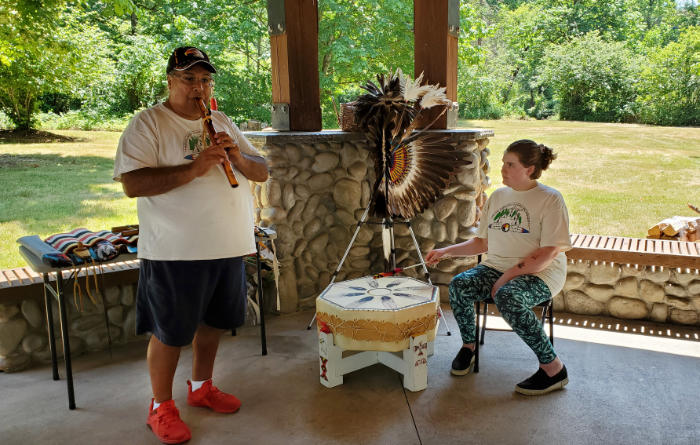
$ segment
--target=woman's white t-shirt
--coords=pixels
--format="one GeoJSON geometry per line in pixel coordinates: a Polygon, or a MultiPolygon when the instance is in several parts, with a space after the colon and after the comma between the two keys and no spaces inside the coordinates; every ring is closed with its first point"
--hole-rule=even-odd
{"type": "Polygon", "coordinates": [[[554,246],[559,247],[561,251],[547,268],[540,272],[533,274],[543,280],[554,296],[562,289],[566,278],[566,257],[564,252],[571,248],[568,212],[562,195],[553,188],[538,183],[535,187],[526,191],[517,191],[509,187],[499,188],[491,194],[484,207],[477,237],[487,239],[488,245],[487,260],[482,264],[502,272],[514,266],[528,254],[541,247],[554,246]]]}

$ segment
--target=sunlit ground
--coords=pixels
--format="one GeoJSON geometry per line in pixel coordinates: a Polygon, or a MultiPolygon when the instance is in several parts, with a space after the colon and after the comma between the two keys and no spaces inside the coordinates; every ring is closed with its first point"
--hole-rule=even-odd
{"type": "MultiPolygon", "coordinates": [[[[558,316],[555,310],[554,338],[556,347],[556,339],[563,339],[659,352],[700,358],[700,331],[697,327],[655,323],[642,320],[626,320],[601,317],[566,314],[566,318],[558,316]]],[[[487,320],[488,329],[510,330],[508,324],[498,315],[488,315],[487,320]]],[[[456,325],[451,324],[449,329],[456,330],[456,325]]],[[[549,333],[549,326],[545,325],[545,330],[549,333]]],[[[488,330],[485,337],[488,342],[488,330]]],[[[493,314],[490,306],[488,311],[493,314]]]]}

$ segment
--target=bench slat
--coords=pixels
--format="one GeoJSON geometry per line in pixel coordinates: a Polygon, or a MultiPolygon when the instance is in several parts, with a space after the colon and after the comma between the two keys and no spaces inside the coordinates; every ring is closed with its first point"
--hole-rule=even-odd
{"type": "Polygon", "coordinates": [[[24,269],[25,268],[17,268],[11,270],[18,278],[23,285],[27,285],[32,284],[35,282],[27,273],[24,269]]]}
{"type": "Polygon", "coordinates": [[[6,288],[11,287],[11,283],[7,277],[5,275],[3,270],[3,273],[0,273],[0,288],[6,288]]]}
{"type": "Polygon", "coordinates": [[[19,279],[10,271],[12,270],[3,270],[2,272],[7,282],[9,283],[10,287],[12,287],[17,286],[21,284],[19,279]]]}
{"type": "Polygon", "coordinates": [[[663,253],[667,254],[671,254],[671,248],[669,242],[665,240],[661,240],[661,248],[663,253]]]}
{"type": "Polygon", "coordinates": [[[669,248],[670,246],[671,252],[672,254],[676,254],[677,255],[681,254],[680,252],[679,243],[670,243],[669,248]]]}
{"type": "Polygon", "coordinates": [[[604,248],[609,249],[613,249],[616,239],[616,237],[607,237],[607,239],[604,248]]]}
{"type": "Polygon", "coordinates": [[[572,246],[575,246],[577,243],[580,236],[579,234],[571,234],[571,242],[572,246]]]}
{"type": "Polygon", "coordinates": [[[614,243],[612,247],[613,251],[614,250],[620,251],[623,250],[622,247],[624,240],[624,238],[620,237],[615,237],[614,243]]]}
{"type": "Polygon", "coordinates": [[[624,238],[622,242],[622,248],[619,250],[624,251],[630,251],[631,239],[632,238],[624,238]]]}
{"type": "Polygon", "coordinates": [[[640,241],[640,252],[657,253],[658,251],[658,247],[656,241],[657,240],[650,239],[646,239],[648,240],[644,240],[640,241]]]}
{"type": "Polygon", "coordinates": [[[700,243],[692,242],[686,242],[687,245],[691,251],[689,254],[692,255],[696,256],[700,255],[700,247],[698,244],[700,243]]]}

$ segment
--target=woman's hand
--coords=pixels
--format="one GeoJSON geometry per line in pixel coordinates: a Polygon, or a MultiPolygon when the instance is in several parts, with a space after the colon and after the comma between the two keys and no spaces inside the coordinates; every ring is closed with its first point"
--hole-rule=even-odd
{"type": "Polygon", "coordinates": [[[446,256],[444,249],[432,249],[425,257],[425,261],[428,265],[433,266],[437,264],[442,258],[446,256]]]}

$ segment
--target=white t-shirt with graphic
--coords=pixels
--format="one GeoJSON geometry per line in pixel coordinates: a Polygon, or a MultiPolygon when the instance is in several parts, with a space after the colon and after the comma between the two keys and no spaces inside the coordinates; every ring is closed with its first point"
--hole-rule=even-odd
{"type": "MultiPolygon", "coordinates": [[[[251,191],[247,178],[233,167],[239,183],[237,188],[231,188],[222,166],[210,169],[208,173],[168,192],[154,196],[137,198],[139,225],[138,257],[153,260],[204,260],[243,256],[255,251],[253,231],[254,217],[251,191]]],[[[201,151],[202,120],[189,120],[181,117],[161,103],[137,114],[131,121],[120,139],[115,160],[114,179],[119,182],[123,173],[147,167],[154,168],[176,166],[192,162],[193,156],[201,151]]],[[[229,118],[221,112],[212,111],[212,121],[216,130],[228,133],[243,153],[260,157],[258,152],[229,118]]]]}
{"type": "Polygon", "coordinates": [[[566,278],[566,257],[563,252],[571,249],[568,212],[562,195],[555,189],[538,183],[534,188],[526,191],[517,191],[509,187],[499,188],[491,194],[484,207],[477,237],[488,240],[488,249],[487,260],[482,263],[503,273],[514,266],[527,255],[540,247],[557,246],[562,250],[546,269],[533,275],[543,279],[554,297],[562,289],[566,278]]]}

